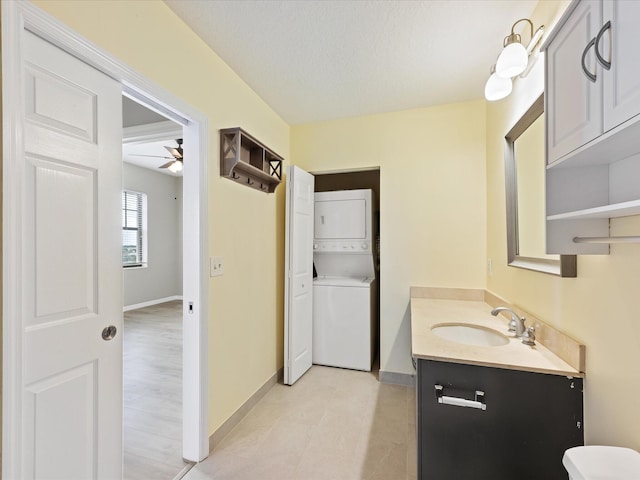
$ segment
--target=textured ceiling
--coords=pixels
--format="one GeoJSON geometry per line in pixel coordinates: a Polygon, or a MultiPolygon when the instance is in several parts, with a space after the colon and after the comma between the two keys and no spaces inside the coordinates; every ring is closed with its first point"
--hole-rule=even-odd
{"type": "MultiPolygon", "coordinates": [[[[426,1],[304,0],[272,1],[258,0],[165,0],[168,6],[187,24],[246,82],[289,124],[296,124],[442,104],[482,98],[485,82],[512,24],[519,18],[530,17],[537,0],[430,0],[426,1]]],[[[528,31],[522,38],[528,41],[528,31]]]]}

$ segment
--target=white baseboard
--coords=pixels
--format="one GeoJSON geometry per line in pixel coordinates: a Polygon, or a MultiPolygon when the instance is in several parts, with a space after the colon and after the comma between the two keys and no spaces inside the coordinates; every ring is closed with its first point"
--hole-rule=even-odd
{"type": "Polygon", "coordinates": [[[125,306],[123,308],[123,312],[126,312],[132,310],[138,309],[155,305],[171,301],[179,300],[183,300],[183,296],[181,295],[172,296],[153,300],[136,304],[125,306]]]}

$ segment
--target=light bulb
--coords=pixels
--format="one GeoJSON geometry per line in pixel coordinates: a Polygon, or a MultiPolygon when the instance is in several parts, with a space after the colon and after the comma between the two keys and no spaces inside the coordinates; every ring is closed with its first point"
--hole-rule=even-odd
{"type": "Polygon", "coordinates": [[[500,77],[495,73],[495,67],[492,67],[490,76],[485,85],[485,98],[489,101],[495,101],[504,98],[510,94],[512,90],[512,79],[500,77]]]}
{"type": "Polygon", "coordinates": [[[168,168],[171,172],[176,173],[180,172],[183,168],[183,163],[177,160],[168,167],[168,168]]]}
{"type": "Polygon", "coordinates": [[[499,55],[496,65],[496,73],[499,77],[508,78],[514,77],[522,73],[526,69],[528,61],[528,56],[525,47],[519,42],[516,41],[508,44],[499,55]]]}

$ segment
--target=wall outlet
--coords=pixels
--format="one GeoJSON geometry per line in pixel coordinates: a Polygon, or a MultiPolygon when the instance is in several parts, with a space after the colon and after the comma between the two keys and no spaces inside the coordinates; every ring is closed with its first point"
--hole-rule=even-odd
{"type": "Polygon", "coordinates": [[[221,276],[224,272],[224,268],[223,257],[219,256],[210,258],[210,277],[221,276]]]}

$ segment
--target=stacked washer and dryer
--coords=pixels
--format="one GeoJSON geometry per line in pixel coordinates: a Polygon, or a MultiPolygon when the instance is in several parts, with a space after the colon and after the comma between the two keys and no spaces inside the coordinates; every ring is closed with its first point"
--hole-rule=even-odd
{"type": "Polygon", "coordinates": [[[375,351],[377,307],[377,289],[374,258],[375,240],[371,190],[343,190],[345,191],[315,192],[313,261],[317,275],[313,283],[313,337],[312,362],[316,364],[367,371],[371,370],[375,351]]]}

